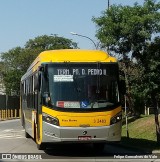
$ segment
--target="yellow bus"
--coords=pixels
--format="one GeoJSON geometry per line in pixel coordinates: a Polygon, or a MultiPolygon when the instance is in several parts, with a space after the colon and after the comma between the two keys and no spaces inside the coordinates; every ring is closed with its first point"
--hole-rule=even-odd
{"type": "Polygon", "coordinates": [[[103,149],[107,141],[121,141],[121,127],[122,115],[120,102],[118,68],[118,64],[116,58],[110,56],[105,52],[97,50],[63,49],[65,50],[55,50],[45,51],[39,54],[38,56],[30,66],[25,74],[21,77],[21,117],[22,125],[25,130],[25,134],[26,138],[32,137],[36,141],[38,149],[46,149],[47,144],[54,143],[92,143],[96,149],[103,149]]]}

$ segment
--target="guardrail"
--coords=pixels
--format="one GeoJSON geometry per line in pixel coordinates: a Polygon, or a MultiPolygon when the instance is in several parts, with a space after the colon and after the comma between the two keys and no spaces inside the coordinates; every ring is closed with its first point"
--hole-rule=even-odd
{"type": "Polygon", "coordinates": [[[20,118],[20,109],[4,109],[6,110],[1,109],[0,112],[0,122],[2,120],[6,120],[11,119],[20,118]]]}

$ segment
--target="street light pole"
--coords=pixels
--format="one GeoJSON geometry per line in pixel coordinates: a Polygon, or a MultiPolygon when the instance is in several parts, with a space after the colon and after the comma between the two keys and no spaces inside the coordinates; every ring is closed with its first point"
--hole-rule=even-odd
{"type": "Polygon", "coordinates": [[[108,10],[110,6],[110,0],[108,0],[108,10]]]}
{"type": "Polygon", "coordinates": [[[97,50],[97,48],[96,43],[90,38],[87,36],[75,33],[76,32],[69,32],[73,35],[75,35],[89,39],[91,42],[92,40],[92,42],[94,45],[97,50]]]}

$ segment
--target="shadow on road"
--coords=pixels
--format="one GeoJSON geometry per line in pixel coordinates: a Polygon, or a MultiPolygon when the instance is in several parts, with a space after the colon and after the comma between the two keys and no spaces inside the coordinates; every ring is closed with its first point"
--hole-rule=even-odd
{"type": "Polygon", "coordinates": [[[105,149],[102,151],[98,151],[97,153],[93,147],[93,145],[89,144],[61,144],[59,145],[54,145],[46,149],[45,152],[48,155],[53,156],[68,157],[87,157],[85,158],[94,157],[100,157],[105,158],[105,157],[109,158],[109,157],[113,158],[115,154],[116,155],[143,155],[150,154],[150,152],[138,151],[131,148],[130,149],[128,148],[123,147],[121,144],[106,144],[105,149]]]}
{"type": "Polygon", "coordinates": [[[132,147],[134,149],[145,152],[146,153],[151,153],[155,150],[160,150],[160,146],[158,145],[156,141],[149,140],[145,139],[132,138],[122,137],[121,142],[122,145],[126,147],[132,147]]]}

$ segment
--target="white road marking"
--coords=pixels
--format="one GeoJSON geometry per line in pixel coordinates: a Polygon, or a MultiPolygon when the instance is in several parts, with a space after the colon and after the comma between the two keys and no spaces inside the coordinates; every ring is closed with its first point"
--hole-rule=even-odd
{"type": "Polygon", "coordinates": [[[0,132],[0,140],[1,138],[6,139],[12,139],[21,138],[25,138],[24,135],[24,130],[17,130],[11,129],[7,129],[0,132]]]}
{"type": "Polygon", "coordinates": [[[7,130],[2,130],[2,132],[10,132],[15,130],[13,129],[5,129],[7,130]]]}

